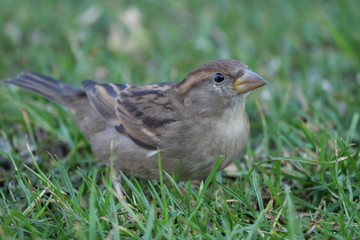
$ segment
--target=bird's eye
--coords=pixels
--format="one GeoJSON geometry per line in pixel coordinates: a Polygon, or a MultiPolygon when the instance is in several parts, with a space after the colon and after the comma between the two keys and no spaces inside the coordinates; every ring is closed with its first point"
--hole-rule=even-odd
{"type": "Polygon", "coordinates": [[[217,83],[221,83],[225,81],[226,79],[224,75],[220,73],[215,73],[213,76],[213,80],[217,83]]]}

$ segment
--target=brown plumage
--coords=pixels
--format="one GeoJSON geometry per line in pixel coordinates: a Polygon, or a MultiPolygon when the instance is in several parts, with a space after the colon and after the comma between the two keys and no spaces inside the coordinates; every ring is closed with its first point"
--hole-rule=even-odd
{"type": "Polygon", "coordinates": [[[135,85],[116,83],[101,84],[90,80],[83,81],[84,90],[78,89],[67,84],[37,73],[23,72],[20,76],[11,78],[5,81],[35,92],[69,108],[79,125],[81,130],[89,141],[95,154],[102,160],[110,163],[110,149],[113,145],[115,170],[121,170],[127,174],[132,172],[135,176],[147,179],[158,179],[158,158],[156,152],[160,151],[163,169],[169,173],[175,173],[181,180],[190,179],[200,179],[207,176],[219,156],[223,157],[220,169],[226,167],[242,150],[246,143],[249,132],[249,124],[245,109],[248,92],[265,84],[266,80],[254,73],[244,64],[238,61],[230,59],[223,59],[209,62],[200,66],[187,75],[184,80],[179,83],[170,82],[145,85],[135,85]]]}

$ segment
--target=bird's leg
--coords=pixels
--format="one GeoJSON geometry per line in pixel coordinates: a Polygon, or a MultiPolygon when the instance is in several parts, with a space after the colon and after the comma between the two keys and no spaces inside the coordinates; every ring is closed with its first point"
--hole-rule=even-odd
{"type": "MultiPolygon", "coordinates": [[[[180,190],[186,199],[188,199],[190,196],[190,204],[192,207],[195,206],[195,201],[192,195],[190,194],[192,193],[187,191],[189,190],[185,187],[180,185],[178,185],[180,190]]],[[[199,181],[195,180],[192,180],[191,186],[192,185],[198,185],[196,186],[200,185],[199,181]]],[[[190,190],[191,192],[191,189],[190,190]]]]}
{"type": "MultiPolygon", "coordinates": [[[[118,199],[121,204],[128,204],[126,200],[126,197],[123,192],[121,188],[121,186],[122,178],[120,174],[119,177],[116,177],[114,174],[113,179],[116,179],[113,181],[113,185],[116,191],[118,199]]],[[[121,211],[124,215],[121,215],[121,218],[124,222],[125,220],[125,216],[129,220],[133,220],[133,218],[125,208],[121,207],[121,211]]],[[[130,204],[129,206],[131,207],[130,204]]]]}
{"type": "Polygon", "coordinates": [[[116,179],[113,181],[113,185],[115,189],[118,196],[119,201],[127,200],[126,199],[126,198],[122,190],[120,185],[121,185],[122,178],[120,174],[119,177],[114,176],[113,179],[116,179]]]}

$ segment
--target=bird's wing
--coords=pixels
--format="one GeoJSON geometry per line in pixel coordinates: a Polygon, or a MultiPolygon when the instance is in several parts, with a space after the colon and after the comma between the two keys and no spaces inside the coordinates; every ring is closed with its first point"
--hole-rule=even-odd
{"type": "Polygon", "coordinates": [[[145,85],[111,84],[100,84],[90,80],[86,80],[82,82],[87,96],[92,106],[97,112],[101,116],[120,133],[126,135],[135,143],[141,147],[148,149],[156,150],[159,145],[158,136],[156,130],[170,123],[177,121],[177,115],[169,99],[167,92],[175,86],[175,83],[165,83],[145,85]]]}

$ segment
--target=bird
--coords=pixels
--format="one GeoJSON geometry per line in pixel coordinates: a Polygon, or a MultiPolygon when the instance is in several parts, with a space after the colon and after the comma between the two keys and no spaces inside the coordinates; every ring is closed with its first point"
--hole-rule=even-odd
{"type": "Polygon", "coordinates": [[[6,79],[5,83],[12,84],[41,95],[69,109],[82,132],[89,142],[93,152],[99,160],[109,165],[113,159],[114,172],[121,170],[124,174],[131,174],[141,179],[159,179],[159,155],[162,170],[175,175],[180,180],[204,179],[208,176],[218,159],[222,158],[218,171],[223,169],[236,159],[245,146],[249,135],[250,125],[245,109],[248,96],[251,91],[268,83],[264,78],[250,70],[246,64],[234,59],[217,59],[202,64],[186,75],[181,82],[166,82],[142,85],[136,85],[121,83],[101,83],[91,80],[82,81],[83,90],[48,76],[33,72],[24,71],[17,76],[6,79]]]}

